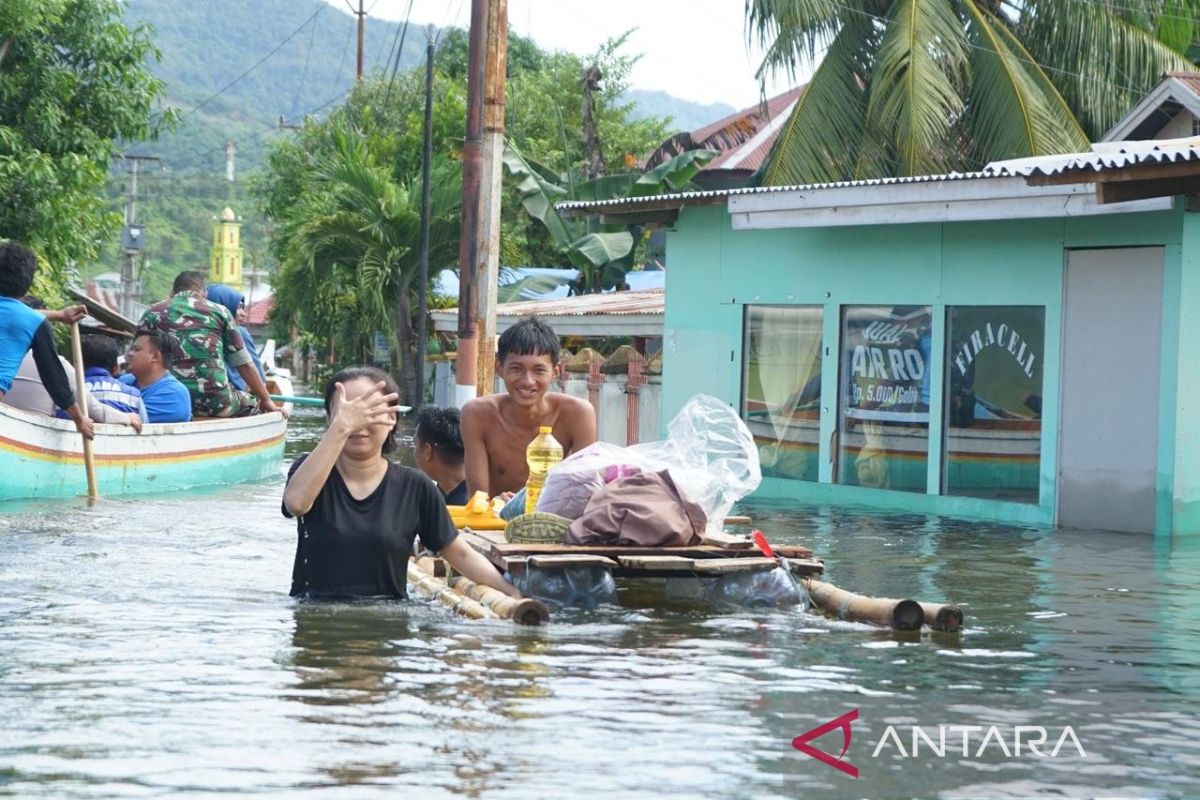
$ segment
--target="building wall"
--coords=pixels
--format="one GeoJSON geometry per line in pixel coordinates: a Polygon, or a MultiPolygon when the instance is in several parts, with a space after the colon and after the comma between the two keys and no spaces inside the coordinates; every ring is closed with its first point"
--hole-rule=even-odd
{"type": "Polygon", "coordinates": [[[1066,248],[1165,245],[1160,440],[1160,531],[1186,518],[1191,530],[1200,531],[1200,443],[1200,416],[1183,407],[1200,393],[1200,368],[1177,352],[1178,327],[1200,322],[1200,228],[1193,216],[1177,211],[1074,218],[747,231],[733,231],[724,207],[685,208],[669,238],[672,268],[668,272],[661,421],[663,427],[691,395],[704,392],[741,406],[743,313],[748,304],[812,304],[822,306],[826,369],[821,374],[819,482],[766,478],[759,494],[820,502],[850,502],[913,511],[929,511],[1011,521],[1050,524],[1054,521],[1064,257],[1066,248]],[[833,485],[832,438],[838,422],[838,361],[841,305],[931,305],[933,328],[930,396],[942,398],[947,305],[1034,305],[1046,308],[1039,501],[1027,503],[940,496],[942,403],[931,403],[926,494],[833,485]]]}

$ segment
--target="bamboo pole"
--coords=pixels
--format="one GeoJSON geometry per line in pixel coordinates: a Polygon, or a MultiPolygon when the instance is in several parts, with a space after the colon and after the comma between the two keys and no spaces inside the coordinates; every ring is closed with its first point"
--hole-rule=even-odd
{"type": "MultiPolygon", "coordinates": [[[[84,418],[89,416],[87,389],[85,381],[85,374],[82,357],[81,340],[78,321],[71,325],[72,353],[76,387],[76,401],[84,418]]],[[[95,468],[95,462],[92,441],[84,436],[83,441],[83,450],[89,501],[94,502],[98,497],[98,489],[95,468]]]]}
{"type": "Polygon", "coordinates": [[[804,584],[814,604],[830,615],[843,619],[892,627],[897,630],[916,630],[920,628],[925,618],[922,606],[914,600],[904,599],[873,598],[852,593],[828,583],[813,579],[803,579],[804,584]]]}
{"type": "Polygon", "coordinates": [[[465,597],[451,588],[442,580],[424,572],[410,559],[407,569],[408,580],[424,594],[439,601],[457,613],[472,619],[494,619],[498,616],[492,611],[473,599],[465,597]]]}
{"type": "Polygon", "coordinates": [[[949,604],[939,604],[920,602],[923,613],[925,624],[935,631],[954,632],[961,630],[964,620],[963,611],[957,606],[949,604]]]}
{"type": "MultiPolygon", "coordinates": [[[[493,588],[479,585],[462,576],[456,575],[448,580],[448,584],[457,592],[480,603],[501,618],[509,619],[518,624],[533,626],[540,625],[549,621],[549,612],[544,603],[533,598],[512,598],[493,588]]],[[[435,569],[435,560],[427,556],[416,560],[418,568],[424,573],[433,574],[435,569]]]]}

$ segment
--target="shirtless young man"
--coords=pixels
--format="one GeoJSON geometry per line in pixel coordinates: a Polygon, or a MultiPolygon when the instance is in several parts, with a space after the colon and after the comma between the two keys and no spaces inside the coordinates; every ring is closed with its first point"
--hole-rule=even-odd
{"type": "Polygon", "coordinates": [[[462,408],[461,417],[468,495],[484,490],[490,497],[518,491],[524,487],[528,478],[526,447],[538,435],[539,426],[552,426],[554,438],[562,445],[565,457],[595,442],[597,438],[596,417],[589,402],[566,394],[547,391],[559,368],[559,339],[550,327],[536,317],[526,317],[500,335],[497,349],[496,372],[504,382],[508,394],[494,394],[471,400],[462,408]]]}

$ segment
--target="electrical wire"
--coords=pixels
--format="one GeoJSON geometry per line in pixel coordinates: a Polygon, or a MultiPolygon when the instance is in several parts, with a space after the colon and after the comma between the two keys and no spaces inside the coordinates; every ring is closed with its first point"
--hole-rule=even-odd
{"type": "Polygon", "coordinates": [[[405,18],[399,40],[399,46],[396,50],[394,59],[384,101],[385,106],[390,99],[390,96],[401,58],[405,41],[413,4],[413,0],[409,0],[405,18]]]}
{"type": "Polygon", "coordinates": [[[264,63],[295,37],[311,22],[317,17],[326,6],[324,2],[318,2],[318,6],[310,17],[269,52],[242,73],[213,94],[180,115],[179,119],[182,120],[215,99],[244,78],[264,63]]]}

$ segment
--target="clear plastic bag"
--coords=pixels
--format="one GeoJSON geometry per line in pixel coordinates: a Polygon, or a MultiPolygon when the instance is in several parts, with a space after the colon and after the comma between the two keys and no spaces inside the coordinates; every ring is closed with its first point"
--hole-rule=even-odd
{"type": "Polygon", "coordinates": [[[669,424],[667,439],[625,447],[599,442],[570,456],[551,471],[536,509],[573,519],[581,516],[591,495],[609,480],[641,470],[659,471],[667,468],[677,488],[706,512],[708,531],[720,531],[734,503],[754,491],[762,481],[757,447],[749,430],[733,408],[715,397],[701,394],[691,398],[669,424]]]}

